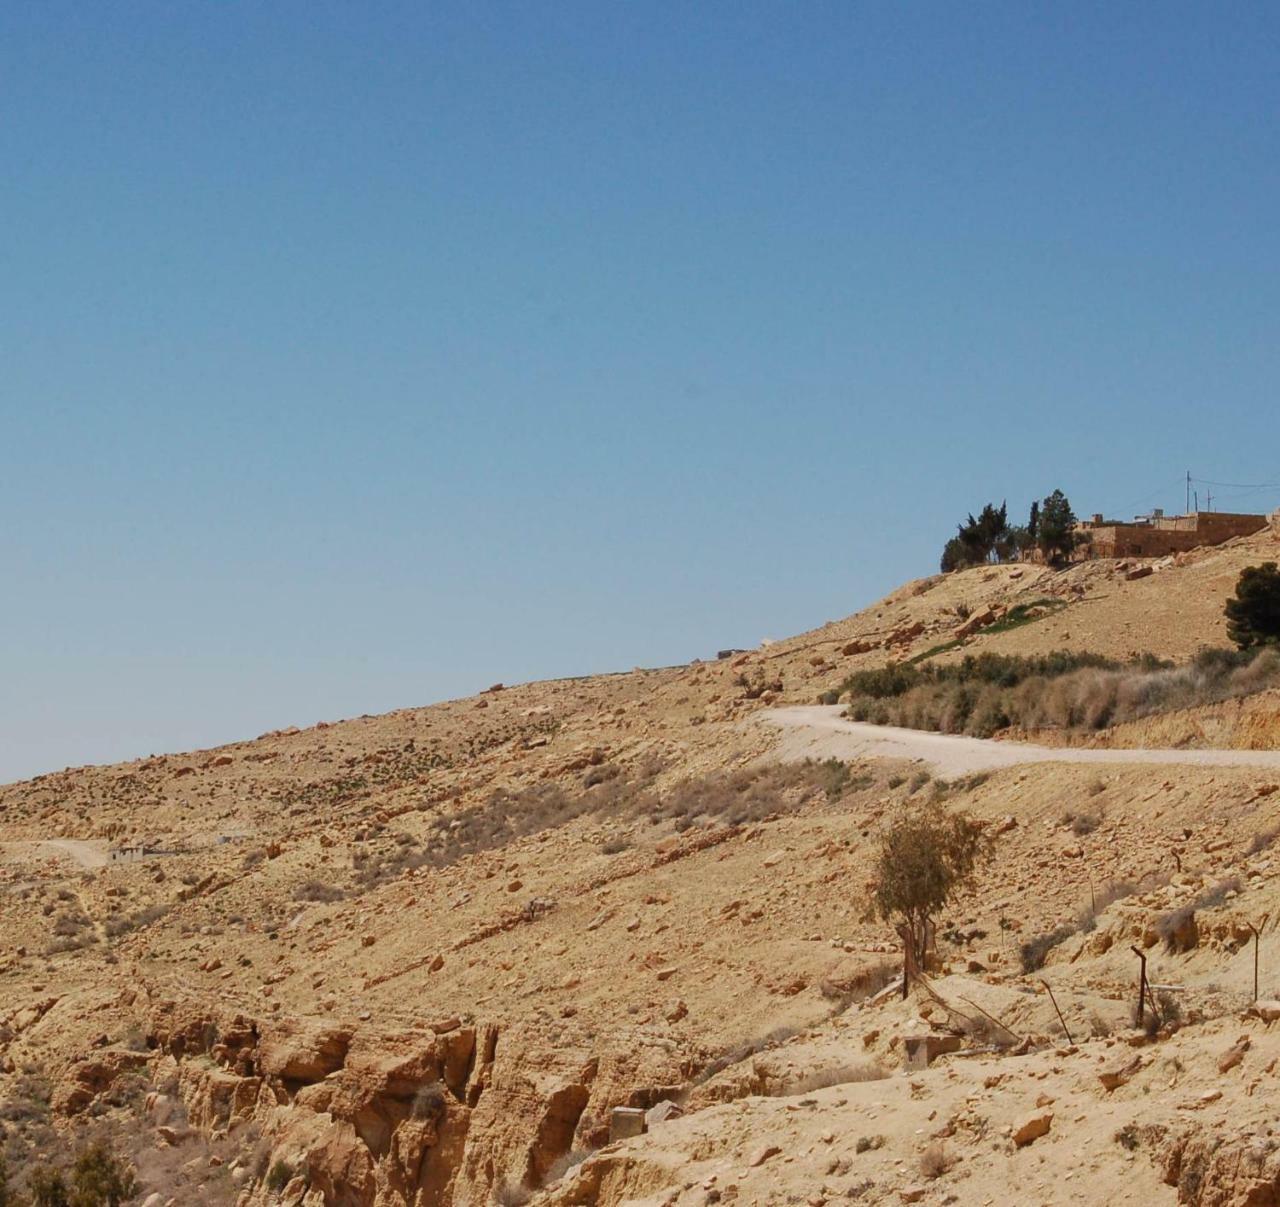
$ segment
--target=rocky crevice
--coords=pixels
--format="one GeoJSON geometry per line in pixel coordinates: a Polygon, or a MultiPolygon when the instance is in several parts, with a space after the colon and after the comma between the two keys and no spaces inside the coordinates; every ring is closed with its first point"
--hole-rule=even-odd
{"type": "Polygon", "coordinates": [[[164,1002],[153,1012],[148,1033],[152,1081],[183,1103],[190,1126],[210,1136],[254,1126],[270,1147],[267,1167],[281,1166],[292,1175],[279,1199],[261,1183],[247,1185],[240,1207],[255,1207],[279,1201],[313,1207],[443,1207],[450,1203],[483,1202],[502,1184],[535,1189],[553,1181],[572,1152],[604,1143],[610,1107],[645,1095],[646,1073],[677,1073],[620,1050],[605,1057],[546,1044],[545,1037],[449,1020],[441,1032],[430,1028],[389,1031],[304,1019],[253,1020],[239,1014],[222,1017],[192,1003],[164,1002]]]}

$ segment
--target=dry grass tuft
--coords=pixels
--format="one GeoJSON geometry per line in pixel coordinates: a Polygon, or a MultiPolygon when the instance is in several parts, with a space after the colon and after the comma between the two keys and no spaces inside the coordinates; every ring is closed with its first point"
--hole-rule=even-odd
{"type": "Polygon", "coordinates": [[[918,1161],[918,1167],[921,1174],[926,1179],[933,1180],[943,1176],[951,1167],[953,1162],[941,1141],[935,1141],[923,1150],[918,1161]]]}
{"type": "Polygon", "coordinates": [[[885,1080],[890,1074],[877,1062],[872,1061],[859,1064],[844,1064],[812,1071],[787,1082],[779,1092],[781,1096],[790,1096],[810,1093],[840,1085],[885,1080]]]}

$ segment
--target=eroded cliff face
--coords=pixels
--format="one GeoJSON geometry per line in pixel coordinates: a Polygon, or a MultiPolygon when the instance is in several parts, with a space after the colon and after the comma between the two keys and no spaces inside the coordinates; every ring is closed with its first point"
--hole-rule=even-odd
{"type": "Polygon", "coordinates": [[[181,1101],[191,1128],[211,1137],[252,1127],[261,1137],[260,1165],[289,1175],[281,1196],[255,1174],[240,1196],[243,1207],[280,1201],[342,1207],[426,1207],[486,1202],[499,1186],[542,1187],[574,1149],[596,1147],[607,1139],[609,1109],[618,1104],[649,1105],[689,1073],[670,1046],[634,1046],[602,1055],[576,1046],[553,1046],[531,1026],[503,1030],[494,1024],[466,1025],[448,1019],[432,1029],[389,1031],[316,1019],[254,1020],[239,1014],[224,1016],[192,1003],[166,1002],[157,1008],[149,1024],[150,1076],[157,1089],[147,1108],[159,1114],[173,1098],[181,1101]]]}

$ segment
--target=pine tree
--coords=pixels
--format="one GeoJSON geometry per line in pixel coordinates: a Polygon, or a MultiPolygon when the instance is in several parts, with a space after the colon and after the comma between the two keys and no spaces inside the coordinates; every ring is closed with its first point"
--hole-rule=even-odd
{"type": "Polygon", "coordinates": [[[1059,564],[1068,560],[1079,542],[1076,531],[1077,519],[1065,494],[1060,490],[1056,490],[1044,499],[1037,516],[1037,544],[1050,564],[1059,564]]]}
{"type": "Polygon", "coordinates": [[[1228,636],[1241,650],[1280,644],[1280,570],[1275,562],[1244,568],[1239,577],[1234,596],[1227,601],[1225,607],[1228,636]]]}

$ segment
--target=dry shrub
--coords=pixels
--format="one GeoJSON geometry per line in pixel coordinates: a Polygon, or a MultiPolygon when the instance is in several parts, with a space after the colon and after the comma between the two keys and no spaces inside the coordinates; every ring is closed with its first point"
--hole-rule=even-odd
{"type": "Polygon", "coordinates": [[[1192,950],[1198,945],[1199,933],[1195,918],[1196,910],[1194,903],[1181,907],[1161,916],[1155,924],[1156,931],[1163,943],[1166,951],[1171,954],[1179,954],[1192,950]]]}
{"type": "Polygon", "coordinates": [[[960,1016],[960,1030],[975,1045],[1001,1049],[1008,1048],[1020,1038],[1007,1027],[979,1013],[972,1016],[966,1015],[960,1016]]]}
{"type": "Polygon", "coordinates": [[[298,885],[293,894],[295,900],[310,902],[333,902],[343,899],[346,895],[344,890],[333,884],[316,879],[310,879],[298,885]]]}
{"type": "Polygon", "coordinates": [[[551,1164],[543,1180],[545,1185],[551,1185],[559,1181],[584,1162],[591,1154],[591,1150],[585,1149],[576,1149],[564,1154],[551,1164]]]}
{"type": "Polygon", "coordinates": [[[555,783],[543,783],[512,792],[505,789],[496,790],[483,802],[453,815],[436,818],[425,839],[423,850],[404,858],[402,868],[424,866],[439,867],[448,866],[467,856],[502,847],[519,838],[561,825],[595,809],[595,795],[588,792],[574,799],[555,783]]]}
{"type": "Polygon", "coordinates": [[[156,904],[147,906],[136,913],[125,916],[115,916],[106,920],[105,927],[108,938],[117,938],[132,931],[139,931],[164,917],[169,911],[169,905],[156,904]]]}
{"type": "Polygon", "coordinates": [[[1094,832],[1102,822],[1102,815],[1100,811],[1092,810],[1072,811],[1063,814],[1063,824],[1071,829],[1072,833],[1079,837],[1083,837],[1094,832]]]}
{"type": "Polygon", "coordinates": [[[820,991],[825,998],[841,1003],[841,1009],[873,996],[900,977],[901,967],[893,960],[883,960],[864,965],[849,975],[838,979],[828,979],[821,982],[820,991]]]}
{"type": "MultiPolygon", "coordinates": [[[[773,764],[711,774],[680,782],[665,791],[656,790],[653,783],[666,767],[659,756],[649,754],[641,761],[633,779],[611,764],[591,770],[604,773],[604,779],[587,774],[591,782],[574,795],[550,781],[515,790],[497,789],[482,803],[433,819],[420,846],[385,846],[372,830],[366,836],[376,847],[353,856],[357,882],[366,889],[417,867],[447,867],[466,857],[505,846],[517,839],[559,827],[585,816],[623,823],[642,817],[654,823],[670,823],[679,831],[714,823],[744,825],[793,813],[813,802],[870,786],[872,777],[843,774],[828,763],[773,764]]],[[[631,838],[615,833],[601,846],[605,854],[616,854],[631,845],[631,838]]]]}
{"type": "Polygon", "coordinates": [[[1110,882],[1095,893],[1090,903],[1077,916],[1075,921],[1076,931],[1090,934],[1096,927],[1097,918],[1112,904],[1139,891],[1138,886],[1130,881],[1121,880],[1110,882]]]}
{"type": "Polygon", "coordinates": [[[446,1111],[448,1103],[448,1091],[442,1082],[436,1081],[422,1085],[415,1094],[411,1110],[412,1118],[419,1119],[438,1120],[446,1111]]]}
{"type": "Polygon", "coordinates": [[[509,1180],[504,1180],[494,1189],[494,1202],[500,1207],[525,1207],[530,1201],[533,1196],[533,1191],[527,1188],[523,1184],[509,1180]]]}
{"type": "Polygon", "coordinates": [[[890,1074],[877,1062],[871,1061],[859,1064],[844,1064],[812,1071],[786,1082],[778,1092],[781,1097],[810,1093],[823,1089],[846,1084],[885,1080],[890,1074]]]}
{"type": "MultiPolygon", "coordinates": [[[[1127,880],[1116,880],[1108,883],[1095,894],[1091,904],[1084,909],[1073,922],[1063,924],[1051,931],[1034,937],[1021,945],[1019,949],[1022,973],[1031,973],[1043,967],[1051,950],[1077,934],[1092,932],[1096,926],[1096,918],[1112,904],[1134,894],[1139,891],[1139,885],[1127,880]]],[[[1167,879],[1167,874],[1162,873],[1154,878],[1157,884],[1167,879]]]]}
{"type": "Polygon", "coordinates": [[[605,783],[616,778],[620,775],[620,770],[617,766],[610,764],[602,764],[588,769],[583,778],[582,784],[584,789],[589,789],[605,783]]]}
{"type": "Polygon", "coordinates": [[[62,937],[75,936],[91,924],[88,919],[81,913],[72,914],[68,913],[59,916],[55,921],[52,929],[54,934],[62,937]]]}
{"type": "Polygon", "coordinates": [[[1223,904],[1231,894],[1240,892],[1242,883],[1238,876],[1230,876],[1199,895],[1194,902],[1195,907],[1201,909],[1214,908],[1223,904]]]}
{"type": "Polygon", "coordinates": [[[943,1176],[951,1167],[953,1163],[941,1141],[935,1141],[923,1150],[918,1161],[918,1167],[921,1174],[926,1179],[933,1180],[943,1176]]]}
{"type": "Polygon", "coordinates": [[[1193,901],[1163,915],[1155,923],[1157,934],[1164,943],[1166,951],[1172,954],[1184,953],[1198,947],[1199,933],[1195,918],[1198,910],[1218,907],[1224,903],[1230,895],[1240,891],[1241,883],[1239,877],[1232,876],[1225,879],[1198,895],[1193,901]]]}
{"type": "Polygon", "coordinates": [[[851,693],[849,715],[858,720],[985,737],[1007,727],[1097,730],[1152,715],[1254,694],[1280,684],[1280,651],[1265,649],[1258,653],[1221,650],[1204,651],[1188,664],[1174,667],[1146,655],[1124,664],[1096,655],[1061,652],[1031,657],[984,654],[945,666],[905,666],[855,673],[841,687],[851,693]]]}
{"type": "Polygon", "coordinates": [[[1036,936],[1020,945],[1019,951],[1021,967],[1025,975],[1043,968],[1049,952],[1054,948],[1079,932],[1079,925],[1064,924],[1049,932],[1036,936]]]}
{"type": "Polygon", "coordinates": [[[725,1070],[759,1053],[779,1045],[799,1034],[799,1029],[795,1027],[779,1027],[760,1037],[734,1046],[728,1049],[707,1063],[690,1081],[691,1086],[699,1086],[710,1080],[725,1070]]]}
{"type": "Polygon", "coordinates": [[[1132,1008],[1130,1014],[1132,1025],[1136,1028],[1141,1028],[1149,1040],[1155,1039],[1163,1027],[1177,1028],[1182,1018],[1181,1006],[1174,995],[1165,989],[1156,996],[1155,1009],[1149,1000],[1143,1003],[1141,1010],[1136,1004],[1132,1008]]]}
{"type": "Polygon", "coordinates": [[[1247,855],[1253,855],[1269,849],[1280,835],[1280,827],[1272,827],[1255,833],[1246,851],[1247,855]]]}
{"type": "Polygon", "coordinates": [[[820,763],[806,763],[766,765],[684,781],[662,796],[648,796],[636,802],[635,809],[645,812],[654,823],[669,820],[687,826],[698,822],[721,821],[730,825],[743,825],[795,812],[821,794],[826,796],[831,772],[820,763]]]}

